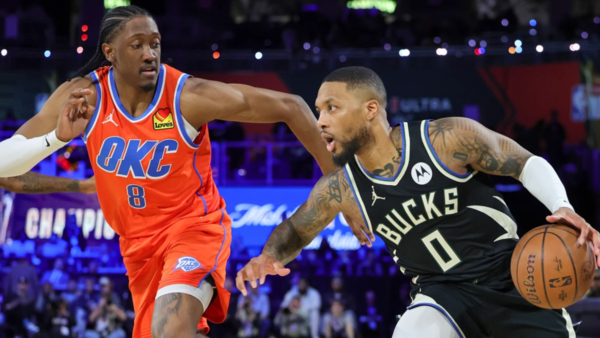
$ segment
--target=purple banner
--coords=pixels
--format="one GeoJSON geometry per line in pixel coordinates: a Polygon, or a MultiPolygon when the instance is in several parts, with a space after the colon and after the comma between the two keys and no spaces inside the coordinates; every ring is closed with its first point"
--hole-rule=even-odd
{"type": "Polygon", "coordinates": [[[89,195],[76,193],[35,195],[24,195],[20,194],[12,195],[15,199],[10,202],[9,198],[4,198],[5,209],[11,208],[11,210],[5,210],[5,215],[9,216],[7,238],[19,239],[23,237],[34,240],[48,240],[53,233],[59,237],[63,237],[63,233],[76,226],[80,228],[83,236],[89,243],[95,241],[117,240],[119,238],[105,220],[96,195],[89,195]]]}

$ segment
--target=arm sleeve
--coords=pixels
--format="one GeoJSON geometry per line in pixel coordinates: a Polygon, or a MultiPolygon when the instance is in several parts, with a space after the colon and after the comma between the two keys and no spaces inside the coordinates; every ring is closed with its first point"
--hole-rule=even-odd
{"type": "Polygon", "coordinates": [[[527,161],[520,175],[519,179],[527,190],[542,203],[553,213],[563,206],[574,210],[567,197],[565,188],[556,172],[546,160],[537,156],[532,156],[527,161]]]}
{"type": "Polygon", "coordinates": [[[22,175],[29,171],[42,160],[68,143],[59,140],[56,136],[55,130],[45,135],[39,137],[28,139],[23,136],[18,134],[6,140],[0,142],[0,177],[10,177],[22,175]]]}

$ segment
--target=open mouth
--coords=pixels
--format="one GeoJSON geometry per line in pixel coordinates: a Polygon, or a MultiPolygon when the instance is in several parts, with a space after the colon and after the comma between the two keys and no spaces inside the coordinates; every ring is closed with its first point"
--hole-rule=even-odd
{"type": "Polygon", "coordinates": [[[155,66],[146,66],[141,68],[140,73],[143,75],[150,76],[154,76],[157,72],[157,71],[155,66]]]}
{"type": "Polygon", "coordinates": [[[335,149],[335,140],[332,136],[327,134],[321,133],[321,136],[324,141],[325,139],[325,141],[327,145],[327,149],[330,153],[331,152],[335,149]]]}

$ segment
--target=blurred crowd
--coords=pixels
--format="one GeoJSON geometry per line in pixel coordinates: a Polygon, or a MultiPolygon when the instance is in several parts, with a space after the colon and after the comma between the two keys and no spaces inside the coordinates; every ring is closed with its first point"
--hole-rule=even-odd
{"type": "MultiPolygon", "coordinates": [[[[244,296],[236,289],[234,280],[237,269],[247,262],[250,257],[249,251],[237,240],[228,267],[228,277],[224,286],[232,295],[226,321],[222,324],[211,326],[211,337],[228,337],[351,338],[390,337],[397,320],[411,302],[409,279],[403,276],[385,250],[363,249],[352,251],[337,251],[330,249],[326,243],[318,250],[304,251],[299,258],[288,265],[293,274],[284,278],[268,278],[264,285],[254,288],[247,283],[248,296],[244,296]]],[[[76,265],[65,264],[65,257],[48,258],[41,256],[16,257],[12,254],[2,259],[2,286],[0,298],[0,337],[38,337],[121,338],[130,337],[135,315],[126,277],[122,273],[103,275],[93,271],[79,272],[76,265]]],[[[587,297],[600,299],[600,270],[596,275],[587,297]]]]}

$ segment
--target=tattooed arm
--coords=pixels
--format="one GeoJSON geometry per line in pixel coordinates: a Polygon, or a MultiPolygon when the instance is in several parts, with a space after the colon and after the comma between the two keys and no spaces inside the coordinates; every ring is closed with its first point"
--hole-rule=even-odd
{"type": "Polygon", "coordinates": [[[270,236],[260,256],[252,259],[243,269],[239,271],[236,280],[236,285],[245,296],[246,292],[244,281],[250,281],[253,287],[256,287],[256,279],[260,279],[262,285],[267,274],[284,276],[291,272],[283,266],[291,261],[341,212],[345,212],[355,219],[360,219],[360,212],[342,169],[337,169],[321,178],[314,187],[308,199],[292,216],[276,227],[270,236]]]}
{"type": "Polygon", "coordinates": [[[79,180],[60,177],[48,176],[33,172],[29,172],[20,176],[5,178],[0,178],[0,187],[15,193],[36,194],[62,192],[81,192],[89,194],[96,192],[95,177],[85,180],[79,180]]]}
{"type": "Polygon", "coordinates": [[[474,120],[458,117],[450,117],[431,122],[429,126],[429,138],[440,160],[450,169],[458,173],[462,174],[467,172],[467,166],[492,175],[509,176],[518,179],[527,160],[533,155],[511,139],[486,128],[474,120]]]}

